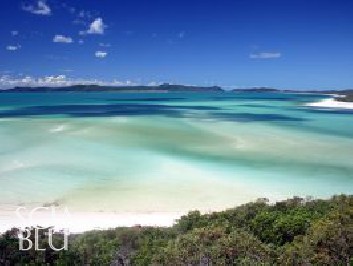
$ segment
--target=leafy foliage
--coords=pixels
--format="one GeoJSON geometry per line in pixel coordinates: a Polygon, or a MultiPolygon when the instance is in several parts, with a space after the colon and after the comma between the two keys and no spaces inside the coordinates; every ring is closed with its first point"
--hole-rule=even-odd
{"type": "MultiPolygon", "coordinates": [[[[60,265],[239,265],[353,265],[353,196],[335,196],[328,200],[316,200],[295,198],[273,204],[269,204],[267,200],[263,199],[224,211],[205,214],[195,211],[181,217],[173,227],[167,228],[135,227],[131,228],[119,228],[102,231],[93,231],[71,236],[69,243],[69,251],[55,252],[48,249],[43,252],[29,251],[18,251],[18,242],[16,238],[16,229],[11,230],[0,236],[0,265],[39,265],[43,264],[60,265]]],[[[60,234],[55,241],[60,245],[60,234]]]]}

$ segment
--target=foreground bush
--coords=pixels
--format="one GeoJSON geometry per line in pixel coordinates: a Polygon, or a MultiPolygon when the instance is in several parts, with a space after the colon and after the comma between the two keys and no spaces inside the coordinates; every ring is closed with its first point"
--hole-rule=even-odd
{"type": "Polygon", "coordinates": [[[199,211],[194,211],[184,216],[171,228],[152,228],[146,227],[124,228],[118,228],[110,230],[87,232],[81,235],[71,235],[69,250],[64,252],[54,252],[49,249],[43,252],[28,251],[24,252],[18,251],[18,243],[16,237],[16,230],[8,231],[0,237],[0,265],[39,265],[43,264],[60,265],[277,265],[353,265],[353,196],[340,195],[327,200],[314,200],[295,198],[270,205],[266,198],[225,211],[202,215],[199,211]]]}

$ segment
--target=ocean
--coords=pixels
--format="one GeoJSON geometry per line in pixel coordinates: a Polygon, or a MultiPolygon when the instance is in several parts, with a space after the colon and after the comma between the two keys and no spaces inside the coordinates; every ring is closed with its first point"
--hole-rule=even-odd
{"type": "Polygon", "coordinates": [[[107,93],[0,93],[0,227],[6,228],[14,223],[15,218],[14,212],[18,206],[29,208],[54,205],[66,207],[74,217],[91,217],[91,224],[87,228],[140,224],[164,225],[187,211],[196,209],[207,212],[229,208],[260,198],[266,198],[273,201],[295,196],[306,197],[329,197],[335,194],[353,194],[353,111],[307,107],[306,103],[318,101],[330,97],[325,95],[278,93],[143,93],[131,94],[107,93]],[[106,223],[93,217],[109,217],[104,215],[116,215],[106,223]]]}

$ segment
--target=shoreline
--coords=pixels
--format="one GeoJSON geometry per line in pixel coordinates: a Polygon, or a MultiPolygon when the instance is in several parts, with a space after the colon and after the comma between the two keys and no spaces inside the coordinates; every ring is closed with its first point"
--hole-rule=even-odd
{"type": "MultiPolygon", "coordinates": [[[[93,231],[104,231],[119,228],[152,227],[155,228],[170,228],[174,226],[182,216],[187,216],[189,212],[198,211],[203,215],[227,211],[236,208],[240,208],[243,204],[254,203],[260,200],[266,202],[266,204],[271,205],[297,197],[293,195],[291,196],[285,196],[274,199],[263,198],[259,198],[242,203],[236,204],[232,207],[227,207],[210,210],[203,210],[192,208],[187,211],[178,211],[170,212],[166,211],[144,212],[133,212],[102,211],[98,212],[94,211],[81,211],[69,212],[66,207],[53,205],[46,207],[38,207],[35,213],[30,214],[33,209],[24,207],[20,211],[12,210],[0,212],[0,217],[6,217],[6,220],[0,218],[0,235],[13,228],[22,229],[33,227],[46,228],[52,227],[55,232],[67,231],[70,234],[82,234],[93,231]]],[[[298,197],[304,200],[314,200],[321,199],[328,200],[337,194],[327,196],[306,196],[302,195],[298,197]]]]}
{"type": "MultiPolygon", "coordinates": [[[[326,108],[331,108],[342,109],[353,110],[353,102],[344,102],[338,101],[334,98],[327,98],[329,99],[324,99],[318,102],[314,102],[305,104],[305,106],[311,107],[326,108]]],[[[343,95],[339,95],[339,97],[344,97],[343,95]]],[[[336,95],[335,96],[336,98],[336,95]]]]}
{"type": "Polygon", "coordinates": [[[180,217],[188,213],[182,212],[169,212],[137,213],[98,212],[77,212],[70,214],[60,211],[52,216],[51,212],[41,210],[36,213],[34,218],[30,220],[28,213],[22,213],[20,217],[13,216],[9,219],[0,223],[0,234],[12,228],[24,228],[37,226],[44,227],[53,227],[55,231],[67,230],[71,233],[82,233],[95,230],[106,230],[119,227],[134,227],[138,226],[147,227],[172,227],[180,217]]]}

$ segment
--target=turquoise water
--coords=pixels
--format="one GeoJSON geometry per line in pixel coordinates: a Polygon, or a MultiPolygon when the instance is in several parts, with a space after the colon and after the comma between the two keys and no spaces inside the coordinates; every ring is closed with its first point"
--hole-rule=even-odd
{"type": "Polygon", "coordinates": [[[199,209],[204,211],[228,208],[252,200],[265,197],[274,200],[295,196],[328,197],[333,194],[353,192],[353,111],[326,110],[306,107],[305,103],[318,101],[328,96],[303,94],[251,93],[195,94],[191,93],[147,94],[82,93],[44,94],[2,94],[0,96],[0,210],[20,205],[41,205],[54,202],[68,206],[71,211],[116,212],[182,212],[192,209],[199,209]]]}

